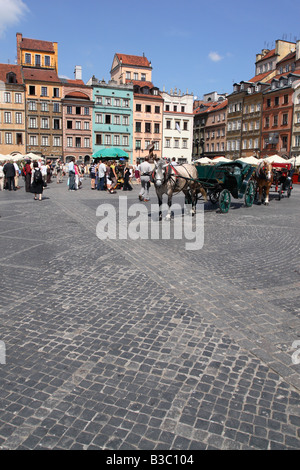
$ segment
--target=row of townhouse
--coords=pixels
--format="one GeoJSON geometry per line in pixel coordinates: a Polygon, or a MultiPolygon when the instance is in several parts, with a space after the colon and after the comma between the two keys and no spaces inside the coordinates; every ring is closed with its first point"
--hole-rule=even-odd
{"type": "Polygon", "coordinates": [[[261,54],[257,54],[255,66],[255,76],[247,81],[242,81],[233,85],[233,92],[225,97],[221,96],[217,101],[197,103],[194,114],[193,158],[224,156],[233,159],[255,155],[261,157],[276,154],[289,157],[300,154],[300,40],[296,43],[278,40],[273,50],[262,50],[261,54]]]}
{"type": "Polygon", "coordinates": [[[80,66],[75,66],[74,79],[58,77],[58,50],[57,43],[46,41],[24,38],[21,33],[17,33],[17,65],[0,64],[0,153],[5,154],[19,153],[23,154],[31,152],[53,159],[60,158],[67,162],[73,156],[78,160],[89,162],[94,154],[98,151],[112,146],[121,148],[127,152],[132,163],[148,155],[148,148],[154,144],[154,152],[157,156],[170,158],[175,156],[178,161],[190,161],[192,156],[193,124],[193,95],[175,90],[170,92],[162,91],[152,83],[152,65],[145,56],[135,56],[116,53],[113,60],[108,83],[93,76],[85,85],[82,79],[82,71],[80,66]]]}

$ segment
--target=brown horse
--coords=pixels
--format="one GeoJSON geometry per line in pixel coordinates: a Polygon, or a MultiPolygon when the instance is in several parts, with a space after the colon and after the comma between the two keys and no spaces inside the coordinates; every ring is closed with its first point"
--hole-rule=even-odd
{"type": "Polygon", "coordinates": [[[269,205],[269,193],[271,186],[273,182],[273,173],[272,164],[266,160],[262,160],[264,161],[260,162],[257,168],[255,173],[255,177],[257,184],[258,190],[259,188],[258,204],[261,204],[263,191],[265,188],[265,205],[269,205]]]}
{"type": "Polygon", "coordinates": [[[166,219],[171,219],[171,207],[173,194],[176,194],[182,191],[185,195],[186,203],[192,205],[192,209],[191,212],[193,216],[196,212],[196,205],[198,198],[198,194],[201,193],[205,201],[207,201],[206,191],[198,181],[198,173],[196,167],[191,164],[185,164],[173,166],[173,165],[161,159],[156,164],[152,176],[158,199],[159,209],[159,219],[161,220],[162,216],[161,209],[163,194],[166,194],[168,198],[168,206],[169,210],[166,219]]]}

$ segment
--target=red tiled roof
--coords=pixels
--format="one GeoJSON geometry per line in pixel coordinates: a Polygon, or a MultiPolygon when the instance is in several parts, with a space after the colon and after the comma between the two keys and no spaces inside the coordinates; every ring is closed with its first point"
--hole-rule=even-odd
{"type": "Polygon", "coordinates": [[[21,67],[18,65],[4,64],[0,64],[0,81],[6,82],[6,77],[7,73],[12,72],[16,74],[16,79],[18,84],[22,84],[23,82],[22,74],[21,71],[21,67]]]}
{"type": "Polygon", "coordinates": [[[90,98],[85,93],[78,91],[73,91],[65,95],[66,98],[76,98],[89,100],[90,98]]]}
{"type": "Polygon", "coordinates": [[[54,50],[53,43],[48,41],[38,40],[26,38],[23,38],[20,44],[20,49],[25,49],[37,51],[41,51],[45,52],[54,53],[54,50]]]}
{"type": "Polygon", "coordinates": [[[123,54],[118,53],[116,54],[119,60],[122,61],[122,65],[128,65],[144,67],[151,67],[150,63],[147,58],[143,56],[139,56],[123,54]]]}
{"type": "Polygon", "coordinates": [[[126,79],[126,83],[133,83],[133,85],[136,85],[140,87],[141,88],[146,86],[150,88],[151,90],[154,86],[154,84],[153,83],[148,81],[144,81],[132,80],[126,79]]]}
{"type": "Polygon", "coordinates": [[[266,59],[268,59],[273,56],[275,55],[275,49],[273,49],[271,50],[267,53],[260,59],[255,63],[257,63],[266,59]]]}
{"type": "Polygon", "coordinates": [[[36,69],[32,67],[28,67],[28,68],[23,67],[23,71],[24,79],[26,80],[52,82],[56,82],[60,83],[60,80],[58,76],[54,70],[44,69],[36,69]]]}
{"type": "Polygon", "coordinates": [[[253,79],[251,79],[247,81],[249,82],[255,83],[261,81],[266,77],[274,71],[267,71],[269,72],[265,72],[257,75],[252,78],[253,79]]]}
{"type": "Polygon", "coordinates": [[[84,84],[83,80],[77,80],[79,79],[75,80],[68,79],[67,78],[65,85],[69,85],[73,86],[76,85],[85,86],[85,82],[84,84]]]}

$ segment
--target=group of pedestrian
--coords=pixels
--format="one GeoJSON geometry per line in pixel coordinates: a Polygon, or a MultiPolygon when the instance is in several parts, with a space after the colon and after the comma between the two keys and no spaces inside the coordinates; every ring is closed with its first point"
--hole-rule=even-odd
{"type": "Polygon", "coordinates": [[[90,165],[89,172],[91,183],[91,189],[94,190],[107,191],[111,194],[115,194],[118,187],[125,191],[130,191],[133,189],[131,183],[131,179],[133,175],[133,171],[131,167],[126,163],[125,165],[121,164],[117,164],[113,161],[109,161],[105,163],[101,158],[98,162],[94,162],[90,165]]]}
{"type": "Polygon", "coordinates": [[[82,187],[82,183],[84,175],[84,165],[77,165],[79,164],[75,162],[75,157],[72,157],[69,162],[68,167],[68,181],[69,191],[76,191],[82,187]]]}
{"type": "Polygon", "coordinates": [[[7,160],[4,164],[4,166],[1,161],[0,164],[0,189],[1,191],[6,190],[12,191],[12,190],[16,191],[19,187],[19,177],[21,173],[21,172],[17,163],[9,160],[7,160]]]}

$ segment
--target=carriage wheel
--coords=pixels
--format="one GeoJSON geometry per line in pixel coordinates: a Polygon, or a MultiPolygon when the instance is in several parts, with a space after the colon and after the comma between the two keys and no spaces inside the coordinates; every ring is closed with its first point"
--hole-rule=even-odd
{"type": "Polygon", "coordinates": [[[209,194],[209,198],[212,204],[217,204],[217,203],[219,199],[220,193],[219,191],[215,191],[209,194]]]}
{"type": "Polygon", "coordinates": [[[221,191],[219,198],[219,203],[220,209],[222,213],[226,213],[229,211],[231,200],[231,196],[229,190],[225,189],[221,191]]]}
{"type": "Polygon", "coordinates": [[[283,192],[283,184],[280,184],[278,193],[279,195],[279,200],[281,200],[283,192]]]}
{"type": "Polygon", "coordinates": [[[253,204],[255,196],[255,190],[254,185],[252,181],[250,181],[247,187],[245,195],[245,204],[247,207],[251,207],[253,204]]]}

